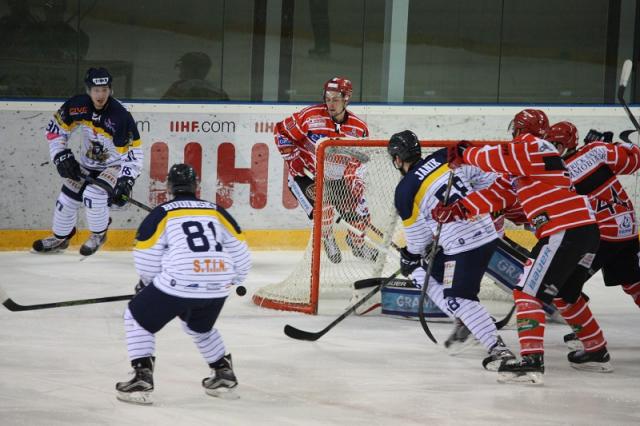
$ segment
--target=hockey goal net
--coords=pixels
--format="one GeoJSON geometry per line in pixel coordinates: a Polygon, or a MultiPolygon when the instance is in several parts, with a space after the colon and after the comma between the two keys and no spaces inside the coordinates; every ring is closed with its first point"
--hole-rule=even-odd
{"type": "MultiPolygon", "coordinates": [[[[294,268],[290,275],[282,281],[264,286],[254,293],[253,302],[261,307],[317,314],[320,299],[342,299],[349,301],[355,281],[368,278],[389,276],[399,268],[399,257],[396,247],[405,245],[402,227],[394,206],[395,188],[402,175],[394,168],[386,149],[387,140],[327,139],[320,142],[317,147],[317,171],[313,227],[310,240],[302,259],[294,268]]],[[[424,155],[451,144],[455,141],[421,141],[424,155]]],[[[488,289],[491,299],[501,298],[500,289],[488,289]]]]}

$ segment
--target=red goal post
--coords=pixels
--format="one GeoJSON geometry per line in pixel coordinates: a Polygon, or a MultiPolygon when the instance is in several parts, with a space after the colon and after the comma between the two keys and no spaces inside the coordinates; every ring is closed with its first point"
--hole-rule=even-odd
{"type": "MultiPolygon", "coordinates": [[[[349,138],[324,139],[317,144],[314,219],[310,241],[300,263],[296,264],[290,275],[281,282],[267,285],[257,290],[251,299],[259,306],[272,309],[317,314],[320,301],[323,297],[344,299],[347,303],[352,292],[352,283],[361,279],[389,275],[398,269],[398,256],[391,242],[404,246],[404,236],[393,203],[395,186],[401,177],[400,173],[395,169],[387,152],[388,140],[370,140],[349,138]],[[354,198],[344,182],[348,178],[339,175],[340,161],[344,156],[352,156],[354,160],[356,173],[363,183],[363,202],[353,203],[354,198]],[[341,253],[341,262],[335,263],[327,255],[323,241],[329,235],[333,236],[341,253]],[[368,210],[369,224],[363,224],[362,215],[348,213],[349,208],[368,210]],[[356,241],[364,240],[363,247],[378,253],[375,257],[369,252],[364,256],[356,241]],[[335,216],[348,216],[337,220],[335,216]]],[[[447,140],[420,141],[424,154],[454,145],[459,141],[447,140]]],[[[497,144],[505,141],[476,141],[472,144],[497,144]]]]}

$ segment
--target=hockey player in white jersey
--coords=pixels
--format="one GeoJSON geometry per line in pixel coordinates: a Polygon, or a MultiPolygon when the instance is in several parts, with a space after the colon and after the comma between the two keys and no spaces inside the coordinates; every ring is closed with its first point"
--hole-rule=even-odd
{"type": "Polygon", "coordinates": [[[143,157],[140,137],[132,116],[121,103],[112,97],[112,77],[105,68],[91,68],[86,72],[85,81],[87,93],[72,97],[63,104],[48,124],[46,134],[51,159],[64,182],[54,208],[52,236],[33,242],[35,252],[48,253],[64,250],[68,247],[70,238],[75,234],[79,207],[85,206],[88,226],[91,233],[90,238],[80,247],[80,254],[87,256],[94,253],[106,242],[110,205],[124,206],[142,169],[143,157]],[[80,130],[82,142],[80,155],[77,160],[67,141],[76,129],[80,130]],[[95,182],[87,182],[88,175],[95,182]]]}
{"type": "Polygon", "coordinates": [[[134,251],[135,266],[142,282],[145,286],[130,302],[124,316],[128,354],[136,375],[129,381],[116,383],[117,399],[146,405],[152,403],[151,394],[154,388],[153,373],[155,358],[155,334],[177,316],[181,319],[184,331],[192,337],[201,354],[211,369],[211,375],[201,381],[207,394],[214,396],[232,396],[232,390],[238,384],[232,365],[231,355],[226,353],[222,337],[214,326],[232,286],[244,282],[251,266],[250,254],[242,232],[235,221],[225,210],[213,203],[196,198],[197,181],[194,169],[186,164],[175,164],[170,170],[167,181],[169,192],[174,196],[172,200],[153,209],[143,221],[138,229],[134,251]]]}
{"type": "MultiPolygon", "coordinates": [[[[489,215],[483,215],[472,220],[458,221],[442,225],[439,243],[441,248],[435,258],[427,290],[429,298],[444,312],[456,319],[456,327],[445,345],[451,347],[458,340],[462,341],[467,337],[458,335],[468,329],[488,351],[488,355],[482,362],[485,369],[496,371],[502,360],[516,359],[514,355],[504,344],[488,311],[479,303],[478,296],[481,280],[496,246],[498,238],[493,221],[489,215]]],[[[403,176],[395,190],[395,206],[403,222],[407,244],[401,251],[401,273],[406,276],[410,275],[420,287],[424,285],[426,272],[423,262],[438,226],[431,213],[444,198],[450,173],[455,173],[448,203],[453,202],[474,190],[474,186],[485,187],[494,179],[493,175],[474,167],[466,167],[450,171],[447,162],[447,149],[441,149],[422,159],[418,137],[411,131],[406,130],[392,135],[387,148],[394,165],[403,176]]]]}

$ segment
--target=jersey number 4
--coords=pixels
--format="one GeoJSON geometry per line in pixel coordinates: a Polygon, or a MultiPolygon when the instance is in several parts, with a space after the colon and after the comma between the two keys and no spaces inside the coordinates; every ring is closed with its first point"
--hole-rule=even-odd
{"type": "MultiPolygon", "coordinates": [[[[189,247],[193,252],[206,252],[210,250],[211,245],[206,235],[206,231],[201,223],[196,221],[189,221],[182,223],[183,232],[186,236],[186,240],[189,247]]],[[[218,252],[222,251],[222,245],[216,241],[216,234],[213,222],[208,222],[207,226],[211,231],[213,238],[213,242],[215,243],[214,250],[218,252]]]]}

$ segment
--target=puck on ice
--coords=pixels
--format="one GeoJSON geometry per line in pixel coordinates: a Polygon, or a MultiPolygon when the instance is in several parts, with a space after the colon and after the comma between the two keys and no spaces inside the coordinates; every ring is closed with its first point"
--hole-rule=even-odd
{"type": "Polygon", "coordinates": [[[244,296],[245,295],[247,291],[245,287],[241,285],[237,285],[239,286],[236,286],[236,294],[240,296],[244,296]]]}

